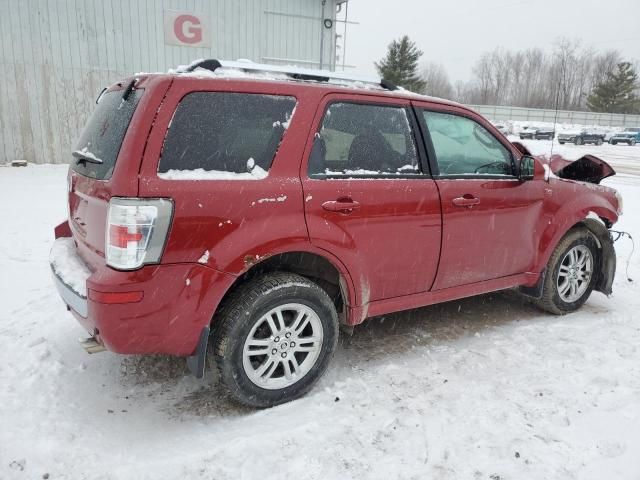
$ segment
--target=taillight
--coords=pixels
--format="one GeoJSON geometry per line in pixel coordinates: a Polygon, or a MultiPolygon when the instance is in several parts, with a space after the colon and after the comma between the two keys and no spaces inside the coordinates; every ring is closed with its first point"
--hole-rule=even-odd
{"type": "Polygon", "coordinates": [[[173,203],[168,199],[120,198],[115,197],[110,200],[107,222],[105,245],[105,255],[107,264],[115,269],[129,270],[138,268],[145,264],[159,263],[167,236],[173,209],[173,203]]]}

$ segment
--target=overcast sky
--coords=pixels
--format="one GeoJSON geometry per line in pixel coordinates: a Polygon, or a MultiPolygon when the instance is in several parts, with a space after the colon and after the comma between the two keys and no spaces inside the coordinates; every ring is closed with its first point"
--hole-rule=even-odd
{"type": "Polygon", "coordinates": [[[550,50],[555,39],[562,36],[581,39],[585,45],[590,45],[599,50],[618,49],[633,61],[640,60],[640,0],[370,0],[349,0],[349,18],[360,25],[350,25],[348,32],[346,62],[357,67],[362,73],[375,73],[373,62],[384,56],[388,42],[407,33],[424,52],[423,60],[443,63],[453,82],[468,79],[473,64],[480,54],[500,46],[512,49],[522,49],[537,46],[550,50]]]}

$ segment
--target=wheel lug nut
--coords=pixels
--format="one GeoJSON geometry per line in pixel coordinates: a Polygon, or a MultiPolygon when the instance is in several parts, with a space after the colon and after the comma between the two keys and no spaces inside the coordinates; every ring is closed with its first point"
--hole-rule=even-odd
{"type": "Polygon", "coordinates": [[[275,355],[277,353],[277,349],[273,349],[272,351],[272,355],[275,355]]]}
{"type": "Polygon", "coordinates": [[[278,342],[280,339],[280,337],[277,337],[273,340],[276,342],[278,342]]]}
{"type": "Polygon", "coordinates": [[[290,338],[291,334],[290,332],[287,332],[285,335],[286,338],[290,338]]]}
{"type": "Polygon", "coordinates": [[[293,347],[291,348],[295,347],[295,342],[290,342],[290,347],[293,347]]]}
{"type": "Polygon", "coordinates": [[[287,354],[286,352],[283,352],[281,355],[282,358],[286,358],[287,354]]]}

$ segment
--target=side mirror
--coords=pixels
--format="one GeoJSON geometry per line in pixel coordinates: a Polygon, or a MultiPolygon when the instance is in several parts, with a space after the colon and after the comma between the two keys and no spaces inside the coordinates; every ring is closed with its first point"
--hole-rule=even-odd
{"type": "Polygon", "coordinates": [[[518,178],[522,181],[531,180],[534,178],[536,161],[535,158],[529,155],[523,155],[518,162],[518,178]]]}
{"type": "Polygon", "coordinates": [[[520,181],[537,180],[547,180],[547,171],[544,162],[530,155],[523,155],[517,163],[518,169],[518,177],[520,181]]]}

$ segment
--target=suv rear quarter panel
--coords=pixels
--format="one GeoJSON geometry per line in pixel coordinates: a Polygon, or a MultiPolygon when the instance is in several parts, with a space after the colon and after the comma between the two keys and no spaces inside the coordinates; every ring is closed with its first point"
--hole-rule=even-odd
{"type": "Polygon", "coordinates": [[[171,197],[175,205],[174,217],[163,257],[163,263],[201,262],[216,270],[237,275],[247,270],[253,265],[274,254],[290,251],[309,251],[308,233],[304,219],[303,193],[299,177],[300,162],[310,125],[304,119],[313,117],[321,91],[293,84],[255,82],[244,80],[204,79],[186,76],[176,79],[168,92],[150,136],[140,173],[140,197],[171,197]],[[266,178],[258,180],[168,180],[160,178],[157,173],[164,139],[176,108],[182,98],[189,93],[209,91],[294,96],[297,102],[293,118],[285,134],[266,178]]]}

